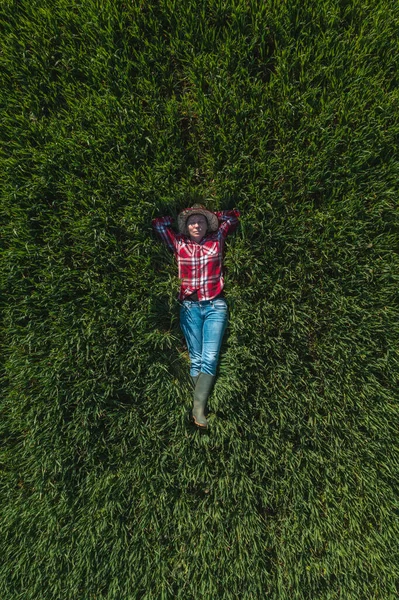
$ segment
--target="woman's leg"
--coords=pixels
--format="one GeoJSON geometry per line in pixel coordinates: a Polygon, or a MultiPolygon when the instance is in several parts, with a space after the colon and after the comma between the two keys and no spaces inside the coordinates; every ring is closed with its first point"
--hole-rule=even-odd
{"type": "Polygon", "coordinates": [[[194,397],[192,411],[192,417],[195,423],[198,427],[206,429],[208,425],[204,413],[205,402],[202,401],[199,380],[204,375],[201,371],[201,360],[202,354],[203,332],[204,312],[200,305],[189,302],[183,302],[180,313],[180,325],[185,337],[190,357],[191,366],[190,373],[194,388],[194,397]]]}
{"type": "Polygon", "coordinates": [[[219,354],[224,333],[227,325],[228,316],[227,303],[223,300],[217,300],[203,306],[203,311],[204,321],[202,333],[202,346],[201,369],[194,391],[193,418],[196,425],[201,428],[207,429],[208,425],[204,412],[214,382],[219,354]]]}

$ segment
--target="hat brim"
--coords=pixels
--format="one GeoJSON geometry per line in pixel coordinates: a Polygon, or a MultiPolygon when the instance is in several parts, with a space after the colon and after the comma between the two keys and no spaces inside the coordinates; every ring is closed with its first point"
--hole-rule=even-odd
{"type": "Polygon", "coordinates": [[[178,229],[180,233],[187,235],[187,219],[191,216],[197,214],[203,215],[206,219],[208,224],[208,228],[210,232],[214,232],[218,230],[219,223],[216,215],[210,211],[206,209],[197,207],[190,207],[183,210],[178,216],[178,229]]]}

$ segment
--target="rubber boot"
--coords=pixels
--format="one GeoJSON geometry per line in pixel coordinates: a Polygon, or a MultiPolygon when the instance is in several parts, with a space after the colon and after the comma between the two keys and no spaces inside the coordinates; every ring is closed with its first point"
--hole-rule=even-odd
{"type": "Polygon", "coordinates": [[[190,376],[192,383],[194,390],[196,386],[196,385],[199,375],[193,376],[190,375],[190,376]]]}
{"type": "Polygon", "coordinates": [[[204,429],[208,429],[208,422],[205,417],[204,412],[206,405],[209,396],[216,376],[201,372],[198,377],[194,392],[194,399],[192,413],[192,417],[194,422],[197,427],[204,429]]]}

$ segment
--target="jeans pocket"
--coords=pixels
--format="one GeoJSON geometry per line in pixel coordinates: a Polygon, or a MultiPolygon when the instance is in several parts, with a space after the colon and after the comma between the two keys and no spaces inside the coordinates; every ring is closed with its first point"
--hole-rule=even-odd
{"type": "Polygon", "coordinates": [[[180,306],[180,316],[183,317],[185,316],[183,315],[188,315],[191,311],[192,307],[192,303],[190,302],[185,302],[183,301],[180,306]]]}

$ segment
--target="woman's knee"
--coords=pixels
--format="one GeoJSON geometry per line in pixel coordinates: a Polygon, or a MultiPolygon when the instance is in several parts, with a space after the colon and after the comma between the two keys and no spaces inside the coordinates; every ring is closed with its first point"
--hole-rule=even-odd
{"type": "Polygon", "coordinates": [[[191,370],[200,372],[201,371],[202,363],[202,358],[201,354],[190,352],[189,353],[191,366],[191,370]]]}
{"type": "Polygon", "coordinates": [[[219,352],[206,352],[208,353],[203,353],[201,363],[201,372],[207,373],[211,375],[215,375],[217,367],[219,355],[219,352]]]}

